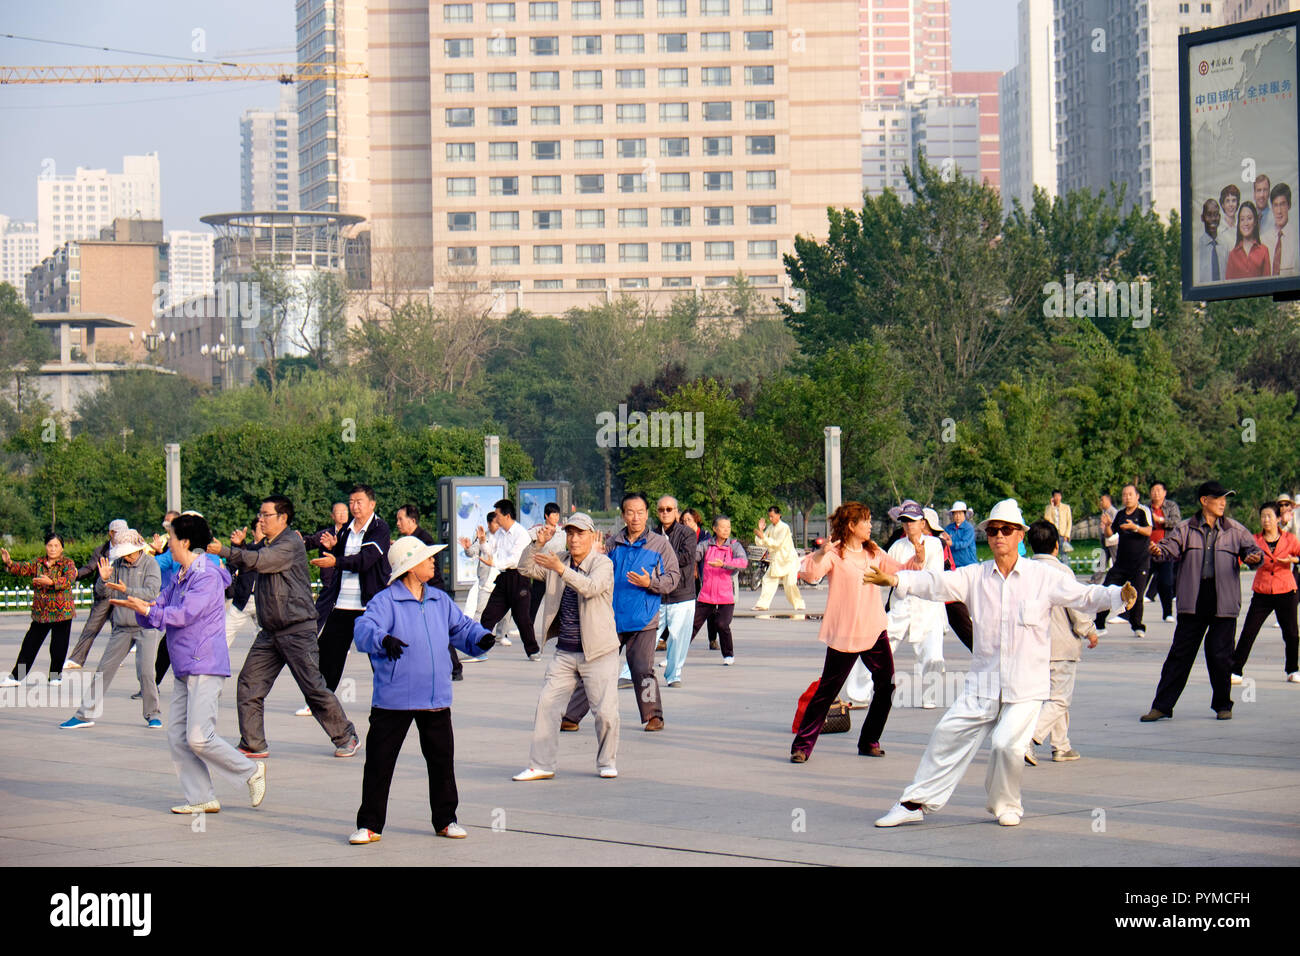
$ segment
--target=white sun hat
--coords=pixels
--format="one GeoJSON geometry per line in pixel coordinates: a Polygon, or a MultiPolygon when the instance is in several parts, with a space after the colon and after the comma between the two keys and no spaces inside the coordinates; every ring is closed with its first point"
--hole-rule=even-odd
{"type": "Polygon", "coordinates": [[[392,570],[388,583],[392,584],[421,562],[445,549],[446,545],[427,545],[415,536],[403,536],[396,540],[390,547],[388,554],[388,561],[392,570]]]}
{"type": "Polygon", "coordinates": [[[117,534],[114,545],[109,550],[109,560],[114,561],[138,551],[144,550],[147,546],[142,536],[136,531],[132,529],[127,529],[117,534]]]}
{"type": "Polygon", "coordinates": [[[987,525],[993,522],[997,522],[1016,525],[1024,531],[1028,531],[1028,526],[1024,521],[1020,507],[1015,499],[1005,499],[996,503],[985,520],[979,523],[978,527],[980,531],[986,531],[987,525]]]}
{"type": "Polygon", "coordinates": [[[934,509],[927,507],[923,509],[923,515],[930,528],[937,534],[942,533],[944,529],[940,523],[938,515],[934,509]]]}
{"type": "Polygon", "coordinates": [[[965,512],[969,510],[965,502],[957,499],[953,504],[949,510],[950,513],[958,511],[965,512]]]}

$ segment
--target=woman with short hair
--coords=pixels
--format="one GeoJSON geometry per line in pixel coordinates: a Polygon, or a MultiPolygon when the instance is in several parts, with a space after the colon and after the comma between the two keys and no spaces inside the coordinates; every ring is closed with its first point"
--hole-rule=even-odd
{"type": "Polygon", "coordinates": [[[0,556],[8,573],[22,577],[31,577],[33,586],[32,622],[24,638],[13,670],[0,686],[17,686],[25,681],[47,635],[51,634],[49,683],[61,684],[62,671],[68,647],[72,620],[75,614],[72,592],[77,573],[77,565],[64,554],[64,543],[61,535],[52,532],[45,537],[45,556],[31,562],[13,562],[7,549],[0,548],[0,556]]]}

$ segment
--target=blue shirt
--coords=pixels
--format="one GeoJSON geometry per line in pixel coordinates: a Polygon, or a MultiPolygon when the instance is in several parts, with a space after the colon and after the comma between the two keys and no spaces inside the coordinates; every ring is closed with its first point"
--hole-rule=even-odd
{"type": "Polygon", "coordinates": [[[952,541],[951,548],[954,564],[956,568],[978,563],[974,527],[970,521],[964,521],[960,526],[954,522],[950,522],[945,529],[952,541]]]}

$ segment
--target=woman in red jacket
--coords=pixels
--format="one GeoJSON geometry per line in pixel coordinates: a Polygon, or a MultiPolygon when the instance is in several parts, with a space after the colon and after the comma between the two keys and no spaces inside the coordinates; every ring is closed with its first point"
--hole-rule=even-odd
{"type": "Polygon", "coordinates": [[[1300,635],[1297,588],[1292,569],[1300,560],[1300,541],[1292,534],[1279,529],[1278,506],[1267,502],[1260,510],[1262,533],[1254,535],[1256,544],[1265,552],[1265,558],[1256,570],[1252,587],[1252,598],[1233,656],[1231,683],[1240,684],[1251,649],[1261,627],[1271,612],[1275,614],[1282,630],[1285,649],[1285,670],[1287,682],[1300,683],[1300,667],[1297,660],[1300,635]]]}
{"type": "Polygon", "coordinates": [[[16,686],[25,680],[47,635],[52,633],[49,683],[61,684],[61,673],[67,652],[74,609],[72,589],[77,573],[77,565],[64,554],[63,538],[55,532],[45,537],[46,556],[33,562],[13,562],[7,549],[0,549],[6,571],[17,576],[32,577],[33,583],[32,623],[23,640],[16,665],[0,686],[16,686]]]}

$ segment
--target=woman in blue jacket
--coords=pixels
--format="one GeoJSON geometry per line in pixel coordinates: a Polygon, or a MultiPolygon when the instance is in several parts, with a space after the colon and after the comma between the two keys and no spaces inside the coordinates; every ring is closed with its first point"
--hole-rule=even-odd
{"type": "Polygon", "coordinates": [[[454,744],[450,713],[452,700],[450,646],[478,658],[494,645],[493,635],[459,609],[444,591],[426,585],[436,573],[434,558],[445,545],[427,545],[411,535],[399,538],[387,552],[391,572],[388,587],[373,596],[353,628],[356,648],[369,655],[373,672],[373,691],[363,775],[363,795],[351,844],[379,842],[386,817],[387,803],[397,758],[412,721],[416,724],[427,766],[433,827],[439,836],[462,839],[468,834],[456,821],[458,797],[454,775],[454,744]]]}

